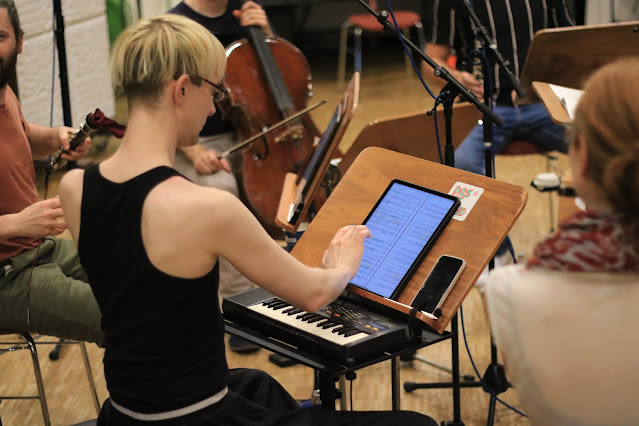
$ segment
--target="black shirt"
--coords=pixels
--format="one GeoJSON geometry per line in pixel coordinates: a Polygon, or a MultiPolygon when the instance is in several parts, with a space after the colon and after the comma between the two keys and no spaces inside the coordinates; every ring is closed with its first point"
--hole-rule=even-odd
{"type": "MultiPolygon", "coordinates": [[[[515,76],[519,80],[530,43],[535,32],[542,29],[574,25],[566,4],[566,0],[471,0],[473,9],[515,76]]],[[[471,52],[475,47],[473,30],[474,26],[466,9],[460,2],[469,0],[434,0],[431,43],[452,46],[457,56],[457,69],[470,72],[472,67],[471,52]]],[[[512,105],[511,93],[514,88],[504,71],[498,68],[489,57],[491,64],[489,71],[496,76],[493,100],[499,105],[512,105]]]]}
{"type": "Polygon", "coordinates": [[[123,183],[110,182],[100,174],[98,164],[85,170],[81,208],[81,219],[78,249],[81,262],[87,272],[90,284],[102,314],[102,328],[105,332],[104,372],[110,396],[117,404],[139,413],[156,413],[170,411],[191,405],[214,395],[226,387],[230,377],[225,355],[224,336],[224,324],[218,301],[219,269],[217,264],[207,275],[194,279],[177,278],[160,271],[149,260],[142,238],[142,208],[147,195],[155,186],[169,178],[182,175],[168,167],[157,167],[123,183]]]}

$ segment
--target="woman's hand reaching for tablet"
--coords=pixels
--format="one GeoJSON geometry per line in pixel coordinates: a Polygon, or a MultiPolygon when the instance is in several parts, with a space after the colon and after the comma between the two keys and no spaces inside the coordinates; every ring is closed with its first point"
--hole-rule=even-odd
{"type": "Polygon", "coordinates": [[[364,239],[372,237],[371,233],[365,225],[349,225],[339,229],[329,245],[328,249],[324,253],[321,266],[328,269],[340,269],[345,271],[349,277],[349,281],[355,276],[359,267],[362,258],[364,239]]]}

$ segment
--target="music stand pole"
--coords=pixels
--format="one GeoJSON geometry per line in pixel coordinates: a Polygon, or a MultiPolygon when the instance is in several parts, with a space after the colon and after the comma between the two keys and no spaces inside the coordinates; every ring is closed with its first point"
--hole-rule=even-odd
{"type": "MultiPolygon", "coordinates": [[[[498,361],[498,352],[491,332],[490,338],[491,354],[491,361],[484,374],[482,381],[484,390],[490,394],[489,408],[488,412],[487,425],[493,425],[494,421],[497,398],[497,394],[505,392],[510,386],[505,374],[505,369],[498,361]]],[[[476,37],[480,37],[484,48],[499,67],[505,70],[516,91],[519,96],[525,96],[525,92],[514,75],[508,68],[505,61],[472,8],[466,1],[462,1],[475,25],[474,32],[476,37]]],[[[484,113],[483,123],[485,177],[495,179],[494,164],[492,118],[484,113]]],[[[484,103],[488,109],[492,110],[492,94],[489,89],[495,84],[487,77],[493,74],[487,73],[487,69],[490,65],[490,59],[487,64],[481,61],[484,87],[484,103]]],[[[488,267],[491,272],[494,268],[494,257],[490,259],[488,267]]],[[[474,51],[475,61],[479,60],[480,52],[474,51]]]]}
{"type": "MultiPolygon", "coordinates": [[[[54,30],[58,55],[59,69],[60,89],[62,101],[62,108],[64,125],[68,127],[72,127],[72,121],[68,79],[66,55],[66,49],[64,31],[64,20],[62,12],[61,0],[53,0],[53,11],[56,25],[54,30]]],[[[62,349],[62,343],[66,339],[59,339],[60,343],[51,350],[49,357],[52,361],[58,360],[62,349]]],[[[76,165],[74,161],[68,161],[68,168],[72,168],[76,165]]]]}

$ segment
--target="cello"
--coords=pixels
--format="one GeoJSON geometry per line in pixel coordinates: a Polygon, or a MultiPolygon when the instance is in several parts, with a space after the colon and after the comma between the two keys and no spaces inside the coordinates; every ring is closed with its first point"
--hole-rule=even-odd
{"type": "MultiPolygon", "coordinates": [[[[312,88],[310,67],[302,52],[288,41],[275,37],[266,39],[260,26],[246,26],[247,38],[233,43],[226,48],[227,70],[222,82],[229,91],[229,102],[222,107],[225,118],[234,124],[240,139],[246,139],[304,108],[308,99],[312,94],[312,88]]],[[[286,173],[298,173],[313,153],[313,143],[320,133],[310,117],[305,115],[290,124],[259,139],[231,159],[242,199],[271,234],[281,234],[281,228],[277,227],[275,220],[286,173]]]]}

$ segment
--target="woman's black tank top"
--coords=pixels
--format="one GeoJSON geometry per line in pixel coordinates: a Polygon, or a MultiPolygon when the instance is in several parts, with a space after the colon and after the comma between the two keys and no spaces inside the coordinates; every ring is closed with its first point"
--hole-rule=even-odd
{"type": "Polygon", "coordinates": [[[99,171],[99,164],[85,170],[81,211],[81,222],[79,240],[79,254],[102,314],[102,327],[105,332],[104,345],[105,349],[104,364],[106,382],[111,398],[118,404],[135,412],[152,413],[169,411],[194,404],[219,392],[227,385],[229,376],[224,347],[224,325],[218,302],[219,269],[218,264],[205,276],[195,279],[185,279],[171,276],[157,269],[149,260],[142,240],[141,225],[143,204],[148,194],[155,186],[172,177],[181,175],[173,169],[165,166],[154,168],[124,183],[114,183],[104,178],[99,171]]]}

